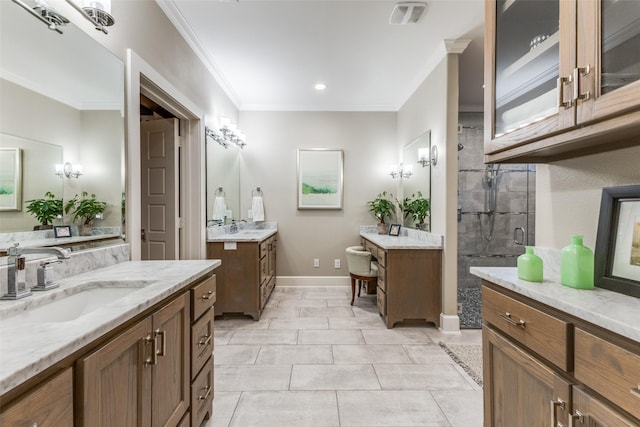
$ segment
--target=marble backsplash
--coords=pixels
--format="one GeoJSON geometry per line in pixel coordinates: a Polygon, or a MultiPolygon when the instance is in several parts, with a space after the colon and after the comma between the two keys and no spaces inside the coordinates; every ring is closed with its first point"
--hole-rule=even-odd
{"type": "MultiPolygon", "coordinates": [[[[71,258],[57,264],[53,264],[54,276],[54,281],[64,278],[127,261],[129,260],[129,244],[125,243],[115,245],[96,248],[71,253],[71,258]]],[[[36,259],[28,259],[32,256],[27,256],[26,269],[26,281],[31,288],[37,284],[37,270],[41,262],[48,260],[56,260],[55,256],[44,258],[40,256],[36,259]]],[[[8,266],[3,264],[0,268],[0,295],[7,293],[8,279],[8,266]]]]}
{"type": "MultiPolygon", "coordinates": [[[[436,234],[429,232],[409,228],[401,227],[399,236],[406,236],[410,238],[423,241],[431,245],[438,246],[442,246],[444,239],[442,235],[436,234]]],[[[377,234],[377,225],[360,225],[360,233],[369,234],[377,234]]]]}
{"type": "MultiPolygon", "coordinates": [[[[0,233],[0,247],[6,247],[10,246],[15,242],[20,242],[22,246],[27,246],[29,242],[34,240],[39,241],[46,239],[54,239],[54,232],[53,228],[48,230],[43,230],[19,232],[0,233]]],[[[92,230],[92,235],[98,236],[105,235],[116,235],[121,233],[122,231],[120,227],[94,227],[92,230]]],[[[72,236],[78,236],[79,234],[78,226],[72,226],[71,232],[72,236]]]]}
{"type": "MultiPolygon", "coordinates": [[[[278,228],[278,222],[238,222],[237,225],[239,230],[270,230],[278,228]]],[[[207,238],[211,239],[221,235],[230,234],[231,224],[220,226],[211,226],[206,228],[207,234],[207,238]]]]}

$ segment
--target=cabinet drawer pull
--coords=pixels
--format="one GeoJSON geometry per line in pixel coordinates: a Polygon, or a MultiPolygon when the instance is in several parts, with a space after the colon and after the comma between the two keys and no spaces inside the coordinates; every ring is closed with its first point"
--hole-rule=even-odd
{"type": "Polygon", "coordinates": [[[158,329],[154,332],[154,353],[159,356],[166,356],[166,331],[162,331],[158,329]],[[157,349],[157,337],[161,337],[161,341],[160,350],[157,349]]]}
{"type": "Polygon", "coordinates": [[[143,338],[143,344],[147,345],[151,344],[152,346],[151,356],[146,358],[144,362],[144,366],[150,366],[157,365],[157,355],[156,351],[157,345],[157,339],[155,335],[153,336],[150,334],[143,338]]]}
{"type": "Polygon", "coordinates": [[[198,396],[198,400],[205,400],[209,397],[210,393],[211,395],[212,387],[206,386],[202,388],[202,389],[206,391],[205,395],[203,396],[198,396]]]}
{"type": "Polygon", "coordinates": [[[575,427],[575,423],[577,420],[580,424],[584,423],[584,414],[577,410],[576,409],[575,414],[569,414],[569,427],[575,427]]]}
{"type": "Polygon", "coordinates": [[[198,343],[199,348],[200,347],[203,346],[207,346],[211,340],[212,336],[208,334],[204,334],[206,335],[202,336],[198,343]]]}
{"type": "Polygon", "coordinates": [[[558,103],[558,108],[571,108],[573,104],[572,100],[564,102],[564,84],[572,82],[572,78],[570,74],[568,77],[558,77],[557,81],[558,103]]]}
{"type": "Polygon", "coordinates": [[[515,320],[511,317],[511,313],[507,312],[499,316],[502,318],[510,324],[521,328],[524,329],[527,323],[523,320],[515,320]]]}
{"type": "Polygon", "coordinates": [[[630,393],[636,397],[640,398],[640,382],[637,387],[638,388],[632,388],[630,389],[630,393]]]}
{"type": "Polygon", "coordinates": [[[565,406],[565,402],[562,399],[558,398],[556,400],[552,400],[550,403],[550,426],[554,427],[558,427],[558,423],[556,411],[558,407],[564,410],[565,406]]]}
{"type": "Polygon", "coordinates": [[[214,291],[210,290],[206,292],[208,293],[202,295],[201,298],[203,300],[209,300],[212,296],[213,292],[214,291]]]}
{"type": "Polygon", "coordinates": [[[578,67],[573,70],[574,90],[573,98],[575,101],[580,100],[588,100],[590,97],[590,92],[588,91],[582,95],[581,90],[581,86],[580,82],[581,80],[581,76],[585,76],[589,74],[591,70],[590,69],[590,64],[585,67],[578,67]]]}

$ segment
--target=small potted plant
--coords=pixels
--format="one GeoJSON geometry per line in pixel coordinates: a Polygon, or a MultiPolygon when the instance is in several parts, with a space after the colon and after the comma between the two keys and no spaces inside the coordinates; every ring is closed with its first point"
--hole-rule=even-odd
{"type": "Polygon", "coordinates": [[[415,223],[416,229],[425,230],[426,227],[425,220],[430,211],[430,200],[423,197],[422,193],[418,191],[419,192],[413,194],[409,197],[406,197],[403,201],[398,203],[405,218],[411,217],[415,223]]]}
{"type": "Polygon", "coordinates": [[[67,215],[70,211],[73,216],[73,222],[79,219],[82,221],[79,227],[79,235],[91,235],[93,219],[94,220],[105,211],[107,205],[106,202],[97,200],[95,194],[91,194],[91,197],[87,197],[89,196],[87,192],[83,192],[80,198],[76,193],[75,197],[66,202],[64,210],[67,215]]]}
{"type": "Polygon", "coordinates": [[[46,192],[43,198],[30,200],[26,202],[26,211],[34,215],[41,224],[34,227],[34,230],[43,230],[50,229],[53,227],[52,223],[54,219],[61,217],[63,212],[63,203],[62,199],[57,199],[54,194],[50,192],[46,192]]]}
{"type": "Polygon", "coordinates": [[[391,217],[395,211],[395,206],[392,200],[393,195],[386,192],[379,193],[374,200],[367,202],[370,211],[378,220],[378,234],[386,234],[389,226],[385,223],[385,219],[391,217]]]}

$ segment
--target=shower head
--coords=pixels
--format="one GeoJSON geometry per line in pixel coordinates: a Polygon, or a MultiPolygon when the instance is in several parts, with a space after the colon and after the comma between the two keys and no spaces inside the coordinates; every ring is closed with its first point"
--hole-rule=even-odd
{"type": "Polygon", "coordinates": [[[458,151],[462,151],[460,150],[464,149],[464,145],[460,143],[458,143],[457,147],[458,151]]]}

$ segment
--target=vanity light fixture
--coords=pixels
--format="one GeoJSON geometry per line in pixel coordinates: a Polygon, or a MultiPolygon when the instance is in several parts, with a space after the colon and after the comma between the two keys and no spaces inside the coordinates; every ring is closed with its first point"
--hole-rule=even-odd
{"type": "Polygon", "coordinates": [[[324,91],[326,88],[327,87],[325,83],[319,82],[314,85],[314,89],[318,91],[324,91]]]}
{"type": "Polygon", "coordinates": [[[210,138],[214,141],[222,146],[226,149],[228,149],[229,144],[224,138],[221,134],[211,129],[212,128],[205,127],[205,136],[210,138]]]}
{"type": "Polygon", "coordinates": [[[398,177],[408,179],[413,173],[413,165],[403,165],[401,162],[399,166],[395,165],[389,165],[389,173],[394,179],[398,177]]]}
{"type": "Polygon", "coordinates": [[[221,127],[219,130],[222,135],[223,140],[228,143],[233,143],[242,149],[246,144],[246,135],[239,129],[238,129],[236,124],[232,123],[229,118],[223,117],[221,119],[221,127]]]}
{"type": "Polygon", "coordinates": [[[58,32],[59,34],[63,34],[63,31],[58,27],[62,27],[69,23],[69,20],[51,8],[42,0],[36,0],[37,6],[32,8],[21,0],[11,0],[45,24],[50,30],[58,32]]]}
{"type": "Polygon", "coordinates": [[[418,148],[418,163],[422,165],[422,167],[430,166],[431,165],[435,166],[437,163],[438,155],[437,146],[433,145],[430,150],[427,148],[418,148]]]}
{"type": "Polygon", "coordinates": [[[66,2],[79,12],[84,17],[94,25],[95,29],[107,34],[109,34],[105,27],[114,25],[115,21],[111,13],[111,0],[83,0],[83,6],[81,7],[72,0],[66,0],[66,2]]]}
{"type": "Polygon", "coordinates": [[[66,164],[55,164],[56,173],[61,179],[64,175],[68,178],[72,177],[77,179],[83,173],[83,169],[82,165],[77,164],[73,164],[69,162],[64,163],[66,164]]]}

